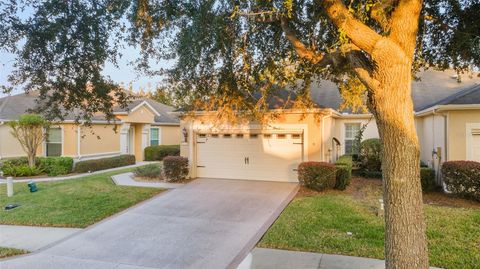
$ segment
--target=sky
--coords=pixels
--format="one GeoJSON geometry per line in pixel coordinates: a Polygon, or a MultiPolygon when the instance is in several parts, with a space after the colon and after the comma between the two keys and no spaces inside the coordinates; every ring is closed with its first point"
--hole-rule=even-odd
{"type": "MultiPolygon", "coordinates": [[[[153,88],[161,81],[161,77],[149,77],[136,73],[133,66],[129,64],[129,63],[137,58],[139,54],[139,48],[127,47],[120,52],[124,55],[118,62],[119,67],[117,69],[112,63],[107,63],[104,70],[104,74],[109,76],[114,81],[118,83],[122,83],[126,86],[132,81],[133,88],[136,92],[141,87],[146,90],[149,84],[153,88]]],[[[5,85],[7,81],[7,76],[12,72],[15,56],[9,53],[0,52],[0,85],[5,85]]],[[[157,68],[167,67],[171,64],[167,62],[163,62],[156,65],[157,68]]],[[[12,94],[20,93],[23,91],[17,89],[12,92],[12,94]]],[[[0,98],[7,95],[0,92],[0,98]]]]}

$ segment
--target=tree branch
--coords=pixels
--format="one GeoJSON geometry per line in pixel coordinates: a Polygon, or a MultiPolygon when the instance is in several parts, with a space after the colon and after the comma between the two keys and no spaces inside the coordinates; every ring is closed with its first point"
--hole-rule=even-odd
{"type": "Polygon", "coordinates": [[[406,55],[411,59],[413,58],[413,54],[415,50],[417,33],[418,29],[420,14],[422,7],[422,0],[400,0],[400,1],[395,9],[392,13],[391,20],[391,32],[389,37],[401,47],[406,55]]]}
{"type": "Polygon", "coordinates": [[[388,13],[390,7],[390,11],[394,5],[396,1],[397,0],[381,0],[377,2],[376,2],[371,9],[370,16],[373,19],[381,26],[384,32],[388,32],[390,29],[390,25],[388,13]]]}
{"type": "Polygon", "coordinates": [[[341,0],[323,0],[322,5],[325,9],[328,16],[333,22],[340,30],[345,32],[346,34],[356,46],[367,53],[371,54],[376,44],[382,37],[372,29],[364,24],[353,16],[344,5],[341,0]]]}
{"type": "Polygon", "coordinates": [[[316,52],[308,48],[298,39],[294,30],[290,28],[289,23],[288,25],[288,20],[286,17],[282,16],[281,21],[280,19],[282,29],[285,34],[286,37],[290,42],[299,56],[308,60],[314,64],[316,64],[323,60],[325,58],[324,55],[316,53],[316,52]]]}
{"type": "Polygon", "coordinates": [[[374,92],[379,88],[380,82],[372,77],[371,73],[372,74],[374,70],[374,67],[371,61],[359,48],[352,44],[348,44],[343,46],[342,50],[345,52],[345,57],[347,58],[348,62],[351,67],[355,72],[358,77],[366,87],[370,90],[374,92]]]}

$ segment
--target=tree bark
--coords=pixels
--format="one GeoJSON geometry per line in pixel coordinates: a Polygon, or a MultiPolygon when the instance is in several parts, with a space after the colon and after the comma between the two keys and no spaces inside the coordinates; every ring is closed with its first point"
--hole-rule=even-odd
{"type": "Polygon", "coordinates": [[[380,84],[378,88],[369,93],[369,107],[375,116],[380,136],[383,146],[382,167],[383,175],[383,188],[385,208],[385,246],[386,268],[390,269],[395,268],[409,269],[414,268],[428,268],[428,258],[426,238],[426,234],[420,178],[420,155],[419,144],[414,123],[413,104],[411,96],[411,61],[399,48],[385,42],[385,46],[379,43],[380,54],[373,54],[377,67],[373,75],[380,84]]]}

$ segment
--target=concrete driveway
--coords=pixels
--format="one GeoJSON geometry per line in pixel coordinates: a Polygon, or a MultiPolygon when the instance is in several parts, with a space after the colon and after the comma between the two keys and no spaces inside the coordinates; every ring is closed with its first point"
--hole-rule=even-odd
{"type": "Polygon", "coordinates": [[[6,260],[0,263],[0,268],[40,268],[44,269],[65,268],[75,269],[84,268],[120,269],[161,268],[234,268],[241,262],[293,197],[298,189],[298,185],[293,183],[208,179],[198,179],[183,187],[167,192],[111,218],[94,225],[75,235],[55,245],[30,255],[6,260]]]}

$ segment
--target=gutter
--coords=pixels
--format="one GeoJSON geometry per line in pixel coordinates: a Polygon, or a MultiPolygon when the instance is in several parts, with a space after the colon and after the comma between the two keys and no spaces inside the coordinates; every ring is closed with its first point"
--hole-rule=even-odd
{"type": "Polygon", "coordinates": [[[480,104],[465,104],[461,105],[436,105],[426,109],[419,111],[415,113],[415,116],[425,116],[433,114],[436,112],[440,111],[451,110],[463,110],[480,109],[480,104]]]}
{"type": "MultiPolygon", "coordinates": [[[[0,138],[0,161],[2,158],[2,146],[1,141],[2,141],[0,138]]],[[[4,120],[0,120],[0,127],[5,124],[5,121],[4,120]]]]}

